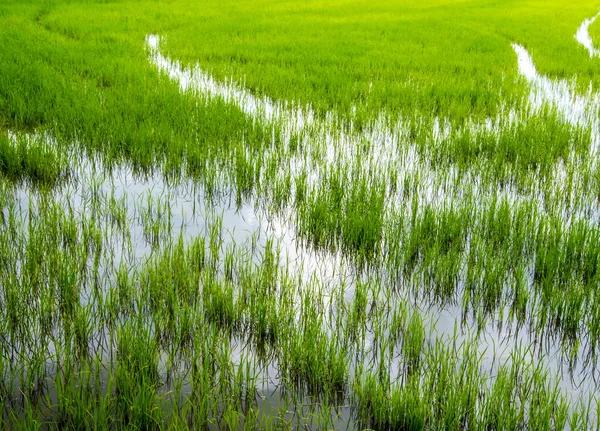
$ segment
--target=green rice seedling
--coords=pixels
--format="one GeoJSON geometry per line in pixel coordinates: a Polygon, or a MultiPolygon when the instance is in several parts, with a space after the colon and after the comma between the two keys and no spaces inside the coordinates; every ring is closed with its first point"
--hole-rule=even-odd
{"type": "Polygon", "coordinates": [[[484,426],[499,427],[518,427],[533,424],[540,418],[542,423],[535,426],[552,427],[552,423],[561,428],[564,424],[564,398],[549,384],[543,368],[527,368],[522,358],[517,357],[510,367],[501,367],[490,390],[480,391],[485,382],[485,377],[480,374],[478,357],[471,344],[465,347],[463,359],[457,359],[452,351],[438,344],[426,357],[427,368],[422,368],[420,373],[413,373],[400,384],[394,384],[390,387],[371,374],[355,386],[360,418],[378,429],[396,429],[404,427],[420,429],[438,428],[459,429],[484,426]],[[542,397],[558,397],[550,403],[531,401],[527,396],[542,397]],[[559,405],[558,410],[548,410],[538,416],[538,407],[559,405]],[[431,410],[431,405],[438,406],[431,410]]]}
{"type": "Polygon", "coordinates": [[[214,276],[207,272],[202,280],[203,290],[203,306],[208,320],[216,322],[223,326],[235,328],[239,324],[239,320],[232,283],[226,281],[222,283],[214,279],[214,276]]]}
{"type": "Polygon", "coordinates": [[[578,404],[570,418],[569,425],[571,429],[582,428],[591,428],[598,426],[589,422],[593,417],[593,413],[591,413],[592,408],[597,407],[597,401],[590,397],[587,402],[585,401],[578,401],[577,404],[578,404]]]}
{"type": "Polygon", "coordinates": [[[352,341],[356,341],[364,339],[365,335],[366,324],[368,309],[368,286],[362,283],[357,283],[354,287],[354,296],[347,312],[347,319],[344,326],[346,332],[345,336],[352,341]]]}
{"type": "Polygon", "coordinates": [[[170,234],[172,227],[170,217],[171,210],[168,206],[168,200],[158,199],[156,202],[149,192],[146,197],[146,206],[140,209],[140,215],[146,241],[154,247],[157,247],[163,237],[170,234]]]}
{"type": "Polygon", "coordinates": [[[235,249],[233,245],[229,245],[225,253],[224,262],[224,271],[226,280],[233,281],[234,261],[234,257],[235,249]]]}
{"type": "Polygon", "coordinates": [[[71,379],[65,379],[61,378],[55,379],[56,385],[57,411],[57,425],[67,429],[76,428],[82,426],[92,426],[93,420],[90,414],[97,407],[93,400],[99,394],[95,393],[93,371],[93,363],[83,363],[82,365],[73,370],[74,374],[71,379]]]}
{"type": "Polygon", "coordinates": [[[442,164],[450,162],[456,164],[460,167],[479,159],[488,170],[487,176],[494,176],[498,180],[506,180],[506,173],[511,172],[510,178],[520,179],[526,177],[519,172],[533,171],[542,177],[547,176],[554,167],[557,160],[566,159],[573,150],[578,154],[585,151],[590,139],[589,130],[583,130],[575,128],[564,122],[553,112],[544,112],[539,117],[535,117],[526,122],[506,126],[501,134],[494,132],[487,132],[481,135],[471,135],[468,131],[463,135],[447,137],[439,150],[428,148],[434,152],[433,159],[442,164]],[[507,171],[507,166],[513,168],[507,171]]]}
{"type": "Polygon", "coordinates": [[[78,308],[73,327],[75,342],[75,348],[78,357],[85,358],[89,355],[89,347],[91,340],[91,333],[93,328],[92,315],[92,311],[90,306],[82,306],[78,308]]]}
{"type": "Polygon", "coordinates": [[[110,196],[109,201],[109,215],[112,223],[119,231],[124,232],[126,231],[127,215],[126,199],[125,196],[118,198],[114,195],[114,189],[113,189],[110,196]]]}
{"type": "Polygon", "coordinates": [[[365,427],[371,425],[375,427],[380,427],[385,426],[386,418],[385,408],[387,403],[387,397],[376,377],[369,373],[362,382],[357,382],[354,391],[358,400],[359,409],[358,412],[359,416],[363,418],[365,427]]]}
{"type": "Polygon", "coordinates": [[[67,161],[58,148],[52,148],[46,141],[42,135],[38,136],[12,136],[0,135],[0,173],[13,181],[21,182],[25,181],[39,187],[52,188],[67,179],[69,170],[67,161]]]}
{"type": "Polygon", "coordinates": [[[406,332],[404,335],[402,345],[402,350],[406,363],[407,368],[410,370],[418,367],[421,357],[423,346],[425,339],[425,329],[420,314],[416,313],[411,316],[411,317],[406,328],[406,332]]]}
{"type": "Polygon", "coordinates": [[[115,300],[118,304],[118,310],[124,313],[129,313],[133,311],[134,307],[134,280],[137,278],[135,273],[131,274],[129,269],[123,262],[116,271],[115,290],[115,300]]]}
{"type": "Polygon", "coordinates": [[[117,330],[117,362],[115,372],[115,385],[117,406],[122,410],[118,413],[123,425],[145,428],[157,428],[160,423],[160,410],[157,404],[156,395],[159,383],[158,352],[156,341],[152,336],[148,328],[143,325],[143,319],[125,324],[117,330]]]}
{"type": "Polygon", "coordinates": [[[383,215],[385,189],[382,185],[372,184],[368,178],[356,178],[351,180],[342,176],[341,172],[335,171],[308,196],[298,212],[300,233],[317,247],[338,247],[363,259],[373,256],[379,249],[382,237],[383,215]]]}
{"type": "Polygon", "coordinates": [[[515,271],[514,290],[510,312],[515,317],[511,320],[516,320],[519,326],[523,325],[527,314],[527,307],[530,302],[529,298],[530,294],[528,287],[528,276],[523,264],[520,264],[515,271]]]}
{"type": "Polygon", "coordinates": [[[302,322],[299,328],[292,326],[285,328],[289,333],[283,334],[281,343],[284,343],[280,352],[279,361],[283,371],[292,384],[306,388],[309,392],[317,394],[323,392],[332,395],[345,389],[348,375],[348,360],[345,349],[337,340],[328,336],[323,331],[318,324],[320,319],[313,299],[305,295],[303,299],[302,322]]]}
{"type": "Polygon", "coordinates": [[[215,222],[211,224],[209,234],[209,253],[208,257],[209,259],[207,264],[210,266],[213,271],[217,269],[217,263],[219,260],[219,254],[223,243],[222,230],[222,217],[218,217],[215,222]]]}

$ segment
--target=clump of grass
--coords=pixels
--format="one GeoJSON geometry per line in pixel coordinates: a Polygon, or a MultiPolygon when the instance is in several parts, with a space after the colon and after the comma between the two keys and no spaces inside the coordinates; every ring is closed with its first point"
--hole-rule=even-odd
{"type": "Polygon", "coordinates": [[[378,375],[368,371],[356,380],[354,390],[358,405],[358,415],[362,424],[378,429],[450,429],[455,430],[472,429],[525,428],[564,429],[569,413],[569,400],[557,387],[552,385],[548,370],[541,365],[529,364],[527,351],[518,351],[500,367],[492,382],[487,381],[488,377],[480,373],[478,354],[473,343],[467,340],[459,349],[461,353],[457,358],[455,348],[436,345],[426,351],[424,363],[401,381],[391,383],[381,380],[378,375]]]}
{"type": "Polygon", "coordinates": [[[65,157],[41,135],[24,135],[10,136],[0,135],[0,173],[12,181],[20,183],[25,182],[37,187],[51,188],[68,179],[68,163],[65,157]]]}
{"type": "Polygon", "coordinates": [[[361,260],[373,259],[380,250],[383,235],[384,213],[386,193],[386,186],[367,177],[349,177],[340,170],[332,172],[305,197],[303,197],[298,209],[298,222],[300,234],[317,248],[341,249],[350,254],[356,256],[361,260]]]}
{"type": "Polygon", "coordinates": [[[570,125],[560,118],[557,113],[548,108],[536,116],[503,125],[502,130],[471,131],[467,128],[454,132],[437,145],[430,145],[423,149],[441,168],[452,164],[463,170],[467,170],[475,163],[485,167],[485,176],[492,181],[505,181],[514,179],[523,185],[528,173],[533,172],[543,178],[551,174],[558,161],[567,159],[573,151],[577,154],[583,154],[588,148],[591,137],[591,131],[570,125]]]}
{"type": "Polygon", "coordinates": [[[140,429],[158,429],[162,421],[160,408],[157,402],[156,395],[159,386],[158,349],[155,338],[151,332],[151,327],[142,320],[138,320],[122,326],[117,333],[117,360],[115,374],[116,405],[121,410],[122,424],[140,429]]]}

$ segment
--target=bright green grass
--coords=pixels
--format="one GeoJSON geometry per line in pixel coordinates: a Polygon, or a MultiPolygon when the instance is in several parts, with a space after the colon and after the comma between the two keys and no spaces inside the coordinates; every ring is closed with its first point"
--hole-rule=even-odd
{"type": "Polygon", "coordinates": [[[583,18],[595,14],[594,2],[579,2],[564,8],[560,2],[475,2],[438,2],[417,7],[408,2],[387,2],[374,5],[369,2],[240,3],[206,2],[120,2],[49,2],[45,4],[13,2],[2,5],[4,62],[14,67],[3,67],[2,94],[8,101],[24,75],[30,80],[42,80],[27,91],[37,98],[37,106],[28,106],[23,101],[2,107],[5,116],[29,126],[54,120],[64,125],[68,118],[51,118],[62,114],[42,111],[85,110],[97,117],[110,108],[112,116],[136,117],[141,128],[146,117],[156,117],[148,107],[148,90],[157,77],[149,77],[150,69],[144,58],[143,39],[148,32],[167,35],[168,53],[189,63],[198,63],[218,79],[230,78],[244,83],[253,91],[278,99],[313,105],[319,111],[332,109],[341,115],[348,115],[356,105],[358,121],[367,121],[382,112],[411,116],[416,113],[445,117],[458,122],[466,118],[493,116],[501,105],[515,106],[520,102],[523,88],[516,84],[516,61],[510,42],[522,43],[533,53],[541,73],[563,78],[578,77],[581,86],[587,88],[590,79],[596,84],[594,63],[572,37],[583,18]],[[100,89],[107,99],[102,107],[96,106],[100,89]],[[111,95],[126,103],[112,107],[111,95]],[[128,111],[134,100],[136,109],[128,111]]]}
{"type": "MultiPolygon", "coordinates": [[[[598,84],[593,61],[572,37],[582,18],[595,13],[590,1],[564,8],[558,3],[481,4],[442,2],[422,8],[396,2],[373,5],[366,3],[257,3],[115,2],[11,2],[0,5],[3,25],[0,41],[3,54],[0,81],[0,124],[15,129],[51,128],[53,135],[148,167],[167,153],[175,166],[185,157],[199,170],[206,160],[228,157],[222,152],[243,136],[248,144],[260,146],[265,138],[230,106],[197,106],[196,100],[180,95],[175,85],[158,76],[147,60],[143,40],[148,32],[167,36],[166,49],[171,56],[200,66],[220,80],[233,79],[258,94],[314,107],[320,114],[330,110],[342,118],[353,118],[358,126],[368,124],[383,113],[395,121],[399,116],[423,124],[438,116],[454,124],[496,116],[500,108],[520,108],[525,90],[516,74],[516,57],[509,43],[518,42],[530,49],[541,73],[560,78],[577,79],[582,89],[598,84]]],[[[456,152],[456,145],[434,150],[433,161],[457,160],[467,166],[481,156],[497,161],[493,148],[467,137],[456,152]]],[[[527,170],[552,165],[563,152],[537,150],[532,154],[500,157],[496,172],[516,163],[527,170]]],[[[533,137],[545,128],[543,123],[527,125],[533,137]]],[[[424,139],[418,130],[417,144],[424,139]]]]}
{"type": "MultiPolygon", "coordinates": [[[[228,429],[296,426],[285,417],[286,403],[297,407],[306,396],[317,400],[296,425],[332,427],[336,406],[351,405],[356,427],[453,429],[504,428],[560,429],[598,426],[594,398],[569,399],[556,385],[542,362],[519,350],[491,376],[482,368],[477,337],[438,339],[427,325],[425,310],[412,309],[411,297],[442,306],[456,305],[476,336],[490,325],[524,327],[538,343],[556,345],[562,362],[596,368],[599,335],[600,235],[593,215],[567,224],[571,211],[600,197],[600,170],[589,162],[589,131],[568,126],[551,109],[498,134],[472,134],[456,128],[470,121],[477,123],[512,108],[520,113],[529,90],[518,74],[513,42],[526,46],[541,74],[575,82],[580,93],[599,84],[598,63],[572,37],[583,20],[597,13],[595,2],[488,1],[382,2],[62,1],[6,1],[0,7],[0,130],[47,132],[77,156],[67,160],[61,150],[0,137],[0,378],[0,425],[37,428],[45,421],[64,428],[93,427],[146,429],[214,425],[228,429]],[[204,235],[178,240],[170,239],[172,202],[148,199],[135,219],[119,201],[91,192],[83,214],[60,205],[51,194],[70,182],[83,154],[102,156],[107,171],[95,180],[94,191],[117,164],[129,163],[143,174],[159,169],[175,183],[189,177],[205,188],[208,200],[221,196],[267,209],[269,215],[286,215],[309,248],[339,254],[364,278],[324,294],[317,279],[302,285],[277,258],[277,244],[265,248],[222,246],[223,222],[211,220],[204,235]],[[443,184],[451,169],[476,177],[488,195],[478,194],[467,180],[467,190],[441,190],[456,199],[442,205],[429,204],[420,171],[403,176],[402,161],[369,170],[364,159],[326,163],[316,156],[317,183],[307,180],[312,172],[290,173],[290,158],[315,150],[326,152],[318,132],[303,146],[279,136],[280,124],[269,126],[245,116],[236,106],[180,91],[178,84],[158,72],[149,60],[144,38],[150,33],[165,37],[160,50],[189,66],[197,64],[221,81],[233,80],[258,95],[313,107],[320,117],[331,111],[338,121],[370,127],[379,116],[406,124],[399,151],[412,145],[443,184]],[[273,366],[285,392],[273,416],[260,419],[254,396],[264,366],[273,366]],[[129,238],[131,223],[138,222],[152,254],[142,263],[115,259],[113,237],[129,238]],[[456,127],[447,139],[433,145],[430,126],[437,117],[456,127]],[[26,185],[28,218],[19,220],[19,187],[26,185]],[[507,187],[535,197],[514,203],[501,195],[507,187]],[[557,185],[550,182],[564,160],[566,177],[557,185]]],[[[590,29],[597,40],[598,24],[590,29]]]]}
{"type": "MultiPolygon", "coordinates": [[[[3,21],[0,43],[3,53],[0,86],[0,120],[6,127],[18,129],[49,127],[56,136],[148,166],[167,152],[176,164],[181,157],[204,161],[244,135],[250,144],[261,143],[260,130],[250,132],[234,108],[217,106],[197,107],[196,102],[180,95],[174,85],[157,76],[145,57],[144,36],[153,32],[167,37],[167,53],[190,64],[198,63],[219,80],[230,79],[242,83],[255,93],[314,107],[320,113],[331,111],[343,118],[353,118],[358,126],[369,123],[383,113],[395,121],[399,116],[422,123],[439,116],[457,125],[468,119],[494,118],[500,108],[520,108],[525,89],[516,73],[516,58],[510,43],[522,43],[530,50],[541,73],[560,78],[576,79],[582,90],[598,83],[594,63],[572,37],[582,19],[595,13],[593,2],[577,3],[565,9],[558,3],[537,2],[495,3],[442,2],[422,7],[395,2],[373,5],[369,3],[265,3],[179,2],[164,4],[157,2],[48,2],[44,4],[13,2],[1,6],[3,21]]],[[[457,154],[453,145],[432,158],[439,162],[457,158],[468,165],[481,155],[480,144],[467,139],[457,154]]],[[[518,159],[528,169],[556,161],[558,153],[538,151],[518,159]]],[[[502,159],[497,171],[516,162],[510,157],[502,159]]],[[[530,133],[535,136],[543,126],[532,124],[530,133]]],[[[496,155],[483,152],[485,158],[494,159],[496,155]]]]}
{"type": "MultiPolygon", "coordinates": [[[[220,79],[233,77],[258,93],[265,93],[275,98],[313,104],[317,109],[333,109],[347,115],[354,104],[366,118],[380,111],[409,114],[415,111],[459,119],[472,116],[493,115],[500,104],[506,103],[514,107],[520,92],[514,88],[515,57],[510,47],[511,42],[523,43],[534,54],[542,73],[569,78],[577,74],[585,87],[589,78],[595,80],[593,63],[573,40],[574,31],[585,16],[594,15],[596,5],[591,1],[572,4],[566,9],[561,2],[428,2],[426,6],[416,6],[409,2],[292,2],[272,4],[268,2],[237,3],[209,2],[179,2],[167,4],[136,2],[60,5],[37,9],[35,17],[43,28],[55,34],[50,37],[96,46],[103,42],[109,45],[125,40],[134,45],[148,32],[167,34],[170,53],[191,63],[197,62],[220,79]],[[109,19],[113,22],[109,28],[99,23],[109,19]]],[[[122,47],[111,55],[124,54],[122,47]]]]}

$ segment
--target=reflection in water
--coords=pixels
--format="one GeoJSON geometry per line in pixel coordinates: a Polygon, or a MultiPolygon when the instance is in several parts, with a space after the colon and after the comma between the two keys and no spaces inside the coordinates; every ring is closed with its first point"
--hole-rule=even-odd
{"type": "MultiPolygon", "coordinates": [[[[265,249],[273,240],[280,252],[278,264],[297,277],[300,284],[307,289],[320,288],[327,299],[325,321],[334,321],[334,299],[341,285],[345,286],[344,301],[352,301],[357,282],[367,283],[372,276],[385,281],[386,275],[372,269],[364,272],[338,252],[313,249],[300,239],[293,223],[294,214],[275,215],[259,208],[256,201],[235,205],[226,194],[220,197],[207,196],[204,189],[188,179],[170,183],[157,171],[149,176],[140,177],[128,166],[106,167],[100,161],[73,154],[74,180],[57,189],[50,197],[75,218],[95,212],[106,218],[106,245],[112,252],[105,255],[102,264],[106,286],[113,281],[122,261],[134,268],[140,266],[164,245],[181,238],[188,241],[199,236],[209,237],[213,226],[220,225],[221,239],[220,253],[224,255],[230,246],[252,250],[251,259],[257,266],[265,249]],[[127,226],[128,235],[120,235],[114,228],[114,218],[120,215],[127,226]]],[[[476,174],[440,173],[413,147],[404,144],[405,133],[401,127],[390,128],[382,118],[364,132],[348,132],[337,126],[333,115],[326,115],[324,120],[318,120],[310,108],[289,107],[264,97],[260,98],[235,85],[217,82],[198,68],[186,68],[160,54],[160,37],[151,35],[146,39],[154,65],[179,82],[182,91],[194,90],[209,98],[220,98],[239,107],[244,113],[267,123],[283,124],[283,135],[288,139],[295,134],[324,146],[325,158],[318,161],[311,155],[289,155],[292,172],[310,171],[310,177],[315,184],[332,165],[351,167],[361,149],[359,143],[370,142],[365,170],[375,169],[383,175],[390,169],[401,167],[403,175],[418,175],[422,180],[415,192],[425,202],[441,207],[462,198],[475,196],[479,202],[503,192],[513,201],[539,200],[541,213],[547,210],[538,192],[524,195],[509,186],[503,191],[482,189],[476,174]]],[[[421,313],[429,329],[428,340],[431,344],[453,340],[459,343],[478,337],[483,370],[494,376],[500,364],[510,360],[513,353],[529,346],[528,354],[531,362],[545,361],[559,377],[558,385],[576,398],[597,390],[593,371],[580,362],[573,369],[567,370],[559,345],[538,343],[535,335],[513,323],[504,323],[502,330],[490,323],[472,335],[479,325],[474,317],[463,317],[460,307],[439,307],[415,295],[413,289],[408,288],[391,298],[390,308],[408,304],[411,313],[421,313]]],[[[597,154],[599,142],[598,96],[594,94],[578,95],[571,84],[539,75],[529,54],[522,46],[514,44],[520,73],[531,86],[528,115],[534,115],[550,104],[572,126],[592,128],[591,155],[597,154]]],[[[279,388],[277,367],[271,364],[264,371],[263,392],[256,400],[262,415],[269,417],[273,407],[289,401],[279,388]]],[[[25,186],[17,190],[19,215],[24,226],[29,222],[29,214],[48,196],[37,195],[25,186]]],[[[316,424],[316,419],[306,418],[305,406],[316,401],[306,398],[294,401],[287,420],[302,424],[316,424]]],[[[515,120],[501,118],[470,126],[475,132],[502,133],[501,124],[525,121],[526,117],[515,120]]],[[[584,21],[577,34],[577,40],[590,50],[590,56],[598,55],[586,31],[595,18],[584,21]]],[[[431,137],[434,142],[446,139],[453,133],[449,124],[435,120],[431,137]]],[[[596,201],[589,201],[579,211],[582,217],[598,213],[596,201]]],[[[344,427],[351,426],[349,407],[343,407],[337,423],[344,427]]],[[[557,210],[566,221],[575,219],[563,213],[577,213],[577,209],[563,207],[557,210]]],[[[365,343],[368,347],[377,343],[372,332],[367,332],[365,343]]],[[[390,210],[399,208],[402,201],[390,199],[390,210]]],[[[396,363],[391,365],[392,374],[400,374],[396,363]]],[[[44,139],[51,143],[48,137],[28,136],[24,139],[44,139]]],[[[233,357],[239,359],[243,353],[238,348],[233,357]]],[[[408,285],[416,281],[406,280],[398,285],[408,285]]],[[[565,170],[557,168],[557,179],[565,170]]],[[[509,311],[503,310],[500,315],[507,316],[509,311]]]]}

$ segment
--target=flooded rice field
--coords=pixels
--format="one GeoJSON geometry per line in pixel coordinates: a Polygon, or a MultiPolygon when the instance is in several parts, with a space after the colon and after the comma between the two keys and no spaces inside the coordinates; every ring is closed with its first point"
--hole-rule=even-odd
{"type": "MultiPolygon", "coordinates": [[[[169,33],[147,35],[139,47],[152,71],[177,86],[178,96],[207,109],[214,106],[247,122],[241,138],[197,161],[191,147],[153,159],[149,167],[87,147],[84,136],[65,141],[58,126],[26,131],[8,128],[0,138],[0,401],[3,425],[35,428],[230,429],[591,429],[600,426],[597,419],[600,255],[600,173],[597,161],[600,142],[600,99],[592,84],[585,93],[575,80],[543,75],[526,47],[513,42],[515,84],[525,88],[519,107],[500,106],[495,117],[471,118],[458,123],[439,115],[390,116],[384,111],[366,123],[305,104],[262,95],[233,80],[216,79],[199,64],[190,66],[168,56],[169,33]]],[[[598,14],[582,23],[573,40],[597,58],[589,31],[598,14]]]]}

